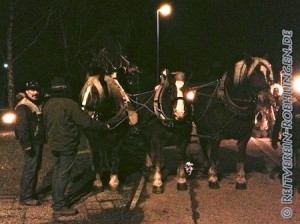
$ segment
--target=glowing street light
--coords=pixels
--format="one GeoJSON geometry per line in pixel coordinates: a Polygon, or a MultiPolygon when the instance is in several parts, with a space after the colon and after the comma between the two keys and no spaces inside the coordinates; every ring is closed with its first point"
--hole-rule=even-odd
{"type": "Polygon", "coordinates": [[[4,68],[8,68],[8,64],[6,63],[4,63],[3,66],[4,68]]]}
{"type": "Polygon", "coordinates": [[[166,16],[170,14],[171,12],[171,6],[169,4],[165,4],[161,6],[157,11],[157,82],[159,83],[160,72],[159,71],[159,15],[162,14],[160,15],[166,16]]]}

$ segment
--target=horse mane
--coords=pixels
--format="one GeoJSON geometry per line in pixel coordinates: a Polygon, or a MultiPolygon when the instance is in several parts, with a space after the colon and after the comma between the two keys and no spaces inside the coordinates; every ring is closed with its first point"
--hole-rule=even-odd
{"type": "MultiPolygon", "coordinates": [[[[81,91],[80,96],[81,94],[81,99],[84,99],[86,91],[93,86],[95,87],[99,95],[100,99],[101,100],[104,96],[104,90],[99,80],[99,75],[94,75],[96,76],[87,76],[87,79],[81,91]]],[[[89,91],[90,96],[92,96],[92,91],[89,91]]]]}
{"type": "MultiPolygon", "coordinates": [[[[273,77],[271,66],[269,62],[265,59],[257,57],[252,57],[251,60],[251,64],[247,63],[246,59],[238,61],[235,65],[233,75],[234,83],[235,85],[239,85],[242,84],[245,79],[245,78],[249,78],[249,77],[253,72],[257,66],[258,65],[260,64],[265,66],[270,72],[271,80],[273,77]]],[[[265,77],[266,79],[267,81],[267,77],[265,77]]]]}
{"type": "Polygon", "coordinates": [[[113,96],[114,98],[114,99],[118,100],[122,100],[121,102],[123,101],[123,97],[121,93],[122,90],[121,89],[116,83],[114,79],[114,78],[111,77],[107,75],[105,75],[104,78],[104,80],[107,84],[109,94],[113,96]]]}

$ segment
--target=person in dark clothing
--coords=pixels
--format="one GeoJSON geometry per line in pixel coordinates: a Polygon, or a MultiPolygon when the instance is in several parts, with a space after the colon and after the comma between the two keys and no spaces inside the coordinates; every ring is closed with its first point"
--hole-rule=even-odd
{"type": "Polygon", "coordinates": [[[17,106],[15,107],[17,118],[16,122],[15,131],[16,139],[19,140],[21,147],[24,151],[24,165],[20,183],[20,204],[30,206],[36,206],[40,204],[40,202],[34,198],[38,177],[38,172],[41,166],[42,154],[43,146],[45,142],[45,127],[43,122],[43,118],[41,108],[40,92],[41,90],[40,86],[37,82],[33,81],[31,82],[27,82],[25,86],[25,94],[17,94],[24,97],[20,97],[17,106]]]}
{"type": "Polygon", "coordinates": [[[95,121],[82,111],[78,103],[71,99],[71,90],[67,83],[62,78],[56,77],[51,82],[51,86],[47,100],[43,109],[43,113],[46,127],[48,144],[50,146],[52,155],[54,162],[54,171],[52,183],[53,213],[53,217],[56,218],[62,216],[76,215],[79,212],[75,209],[69,208],[65,196],[65,191],[69,181],[72,167],[76,156],[80,138],[80,129],[91,129],[97,131],[109,129],[109,125],[99,121],[95,121]]]}
{"type": "MultiPolygon", "coordinates": [[[[292,136],[293,154],[294,160],[294,165],[296,162],[294,177],[294,185],[299,193],[300,193],[300,93],[296,93],[293,98],[292,101],[292,108],[293,106],[292,115],[293,115],[292,122],[292,128],[291,132],[292,136]]],[[[276,115],[276,119],[271,138],[271,143],[273,148],[276,149],[278,148],[278,144],[281,140],[279,138],[280,133],[281,129],[281,124],[283,120],[282,115],[283,110],[281,106],[276,115]]]]}

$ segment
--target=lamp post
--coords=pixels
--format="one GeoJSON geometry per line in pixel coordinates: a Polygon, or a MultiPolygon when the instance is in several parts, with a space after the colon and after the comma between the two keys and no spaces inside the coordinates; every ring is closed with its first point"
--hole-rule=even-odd
{"type": "Polygon", "coordinates": [[[159,15],[162,14],[164,16],[166,16],[170,14],[171,12],[171,6],[169,4],[165,4],[161,6],[157,11],[157,81],[159,84],[159,76],[160,78],[159,69],[159,15]]]}

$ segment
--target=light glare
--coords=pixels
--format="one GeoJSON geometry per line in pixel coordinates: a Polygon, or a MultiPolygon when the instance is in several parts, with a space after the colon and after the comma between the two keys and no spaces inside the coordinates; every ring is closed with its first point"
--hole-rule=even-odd
{"type": "Polygon", "coordinates": [[[171,6],[167,4],[166,4],[162,6],[161,6],[158,11],[163,15],[169,15],[171,12],[171,6]]]}
{"type": "Polygon", "coordinates": [[[294,79],[293,83],[293,87],[294,91],[297,91],[295,92],[300,93],[300,77],[298,77],[294,79]]]}
{"type": "Polygon", "coordinates": [[[187,100],[192,101],[194,100],[195,95],[195,91],[189,91],[186,96],[187,100]]]}
{"type": "Polygon", "coordinates": [[[16,119],[16,114],[12,112],[7,112],[9,113],[4,114],[2,118],[3,123],[7,124],[11,124],[15,123],[16,119]]]}

